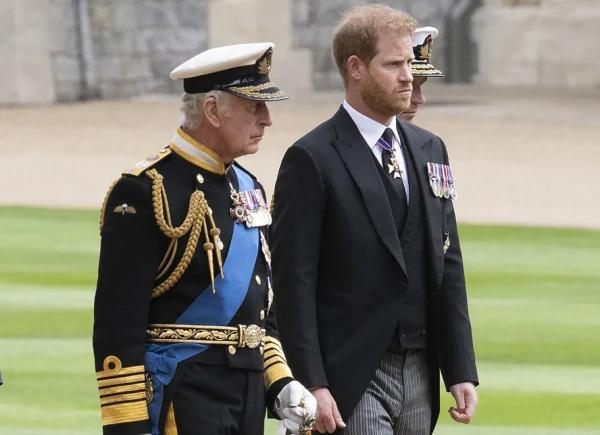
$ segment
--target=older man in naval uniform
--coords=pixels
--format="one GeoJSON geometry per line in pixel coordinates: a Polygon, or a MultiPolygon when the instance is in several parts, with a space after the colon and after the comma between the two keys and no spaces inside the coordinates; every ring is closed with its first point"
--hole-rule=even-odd
{"type": "Polygon", "coordinates": [[[94,349],[104,434],[216,434],[263,435],[265,405],[294,432],[309,426],[314,419],[316,403],[313,396],[292,377],[279,341],[272,303],[271,261],[266,232],[271,220],[262,185],[234,159],[255,152],[271,120],[266,102],[287,99],[286,95],[269,80],[273,43],[254,43],[215,48],[195,56],[173,70],[170,77],[183,80],[183,122],[168,145],[126,171],[109,190],[101,212],[101,249],[95,305],[94,349]]]}

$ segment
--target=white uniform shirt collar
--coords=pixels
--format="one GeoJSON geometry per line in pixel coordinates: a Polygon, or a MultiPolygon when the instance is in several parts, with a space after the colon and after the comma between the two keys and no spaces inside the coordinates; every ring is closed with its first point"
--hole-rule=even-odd
{"type": "Polygon", "coordinates": [[[354,122],[363,137],[370,148],[373,149],[377,146],[377,142],[381,137],[386,128],[391,128],[394,134],[396,143],[400,143],[399,136],[397,129],[396,117],[393,117],[388,126],[384,125],[362,114],[355,109],[344,99],[343,106],[354,122]]]}
{"type": "MultiPolygon", "coordinates": [[[[377,161],[383,165],[382,153],[382,149],[377,143],[381,137],[386,128],[391,128],[394,134],[394,140],[392,145],[396,152],[397,159],[403,174],[407,173],[406,163],[400,145],[399,135],[397,129],[396,117],[393,118],[388,126],[382,124],[362,114],[355,109],[344,99],[343,106],[350,116],[357,127],[359,131],[370,148],[377,161]]],[[[409,199],[409,190],[408,177],[404,176],[402,179],[407,197],[409,199]]]]}
{"type": "Polygon", "coordinates": [[[180,127],[176,131],[171,142],[170,147],[174,152],[190,162],[211,172],[218,174],[224,174],[227,169],[221,158],[213,151],[189,135],[180,127]]]}

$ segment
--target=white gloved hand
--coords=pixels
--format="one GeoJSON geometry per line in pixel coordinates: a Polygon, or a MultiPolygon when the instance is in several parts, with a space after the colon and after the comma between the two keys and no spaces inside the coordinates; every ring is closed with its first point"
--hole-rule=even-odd
{"type": "Polygon", "coordinates": [[[274,409],[277,414],[282,420],[285,427],[292,433],[298,434],[301,430],[310,428],[315,419],[316,415],[317,402],[314,396],[300,383],[294,380],[288,383],[280,392],[275,401],[274,409]]]}

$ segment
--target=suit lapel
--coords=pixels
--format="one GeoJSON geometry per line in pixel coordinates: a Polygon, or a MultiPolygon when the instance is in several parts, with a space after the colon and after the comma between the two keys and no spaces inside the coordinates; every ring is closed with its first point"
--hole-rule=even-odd
{"type": "Polygon", "coordinates": [[[348,171],[356,183],[376,231],[384,244],[389,250],[406,274],[406,267],[391,209],[383,185],[379,176],[375,161],[372,156],[372,152],[346,110],[340,107],[333,120],[337,135],[333,143],[348,171]]]}
{"type": "Polygon", "coordinates": [[[413,128],[409,128],[400,121],[398,123],[398,130],[402,138],[403,146],[407,147],[413,156],[417,170],[416,178],[419,184],[425,218],[427,223],[426,227],[427,237],[431,254],[428,258],[432,258],[432,265],[437,283],[441,283],[443,270],[438,266],[443,264],[443,253],[442,246],[443,242],[442,227],[442,208],[440,200],[431,193],[427,170],[427,162],[432,161],[431,152],[431,148],[432,144],[430,139],[423,139],[413,128]]]}

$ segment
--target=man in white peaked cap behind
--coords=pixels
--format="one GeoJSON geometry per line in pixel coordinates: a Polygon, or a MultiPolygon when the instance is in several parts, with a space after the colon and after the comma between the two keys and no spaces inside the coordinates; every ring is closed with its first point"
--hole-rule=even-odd
{"type": "Polygon", "coordinates": [[[170,78],[183,80],[182,124],[176,130],[170,143],[123,173],[108,192],[101,211],[101,248],[95,304],[94,351],[104,434],[191,434],[263,435],[265,406],[275,413],[293,433],[310,427],[315,416],[316,400],[300,383],[294,380],[279,342],[274,313],[270,252],[267,239],[271,218],[262,186],[255,177],[237,163],[235,158],[256,152],[266,129],[272,123],[266,103],[288,98],[268,77],[274,45],[267,42],[212,48],[190,59],[173,70],[170,78]]]}
{"type": "Polygon", "coordinates": [[[426,99],[422,91],[422,87],[429,77],[445,77],[441,71],[431,64],[432,50],[433,42],[438,34],[438,30],[434,27],[428,26],[415,29],[412,37],[413,53],[415,57],[411,65],[411,70],[413,78],[411,99],[409,108],[400,114],[400,118],[408,122],[412,122],[420,106],[426,103],[426,99]]]}

